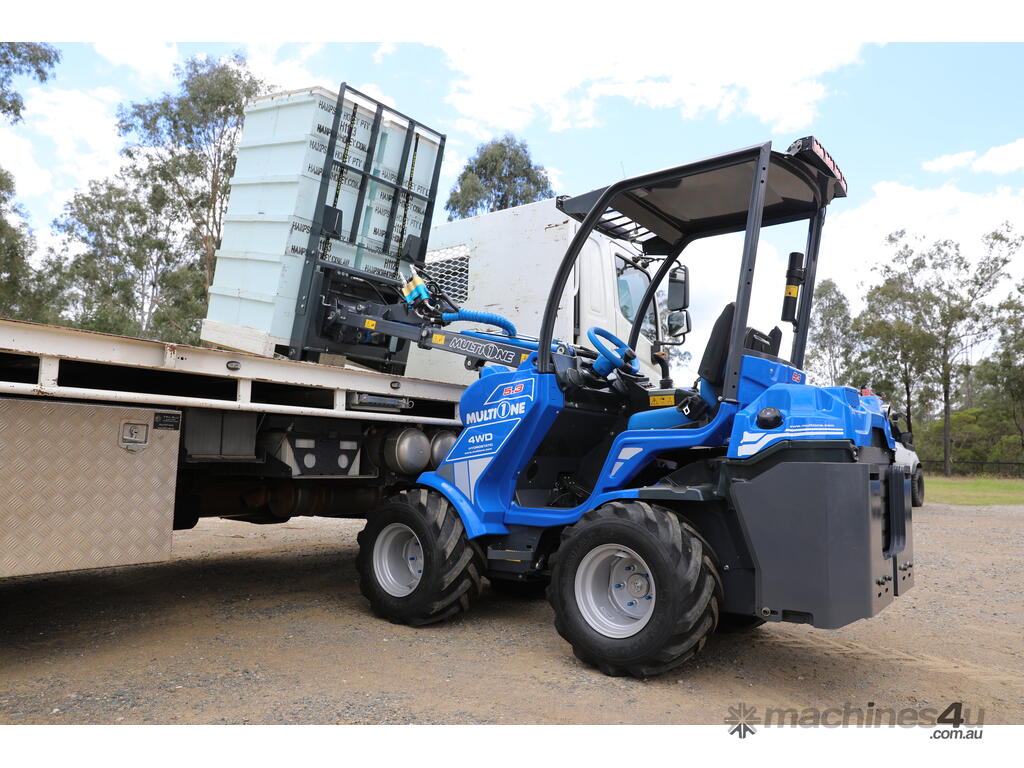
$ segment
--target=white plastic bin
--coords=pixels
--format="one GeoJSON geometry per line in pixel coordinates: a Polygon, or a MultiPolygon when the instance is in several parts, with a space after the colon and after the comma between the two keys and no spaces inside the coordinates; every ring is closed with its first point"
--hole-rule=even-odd
{"type": "MultiPolygon", "coordinates": [[[[302,270],[324,169],[337,97],[323,88],[314,88],[275,94],[256,101],[246,111],[206,320],[200,336],[210,343],[265,354],[290,341],[296,301],[302,289],[302,270]]],[[[429,195],[439,155],[441,136],[417,126],[403,172],[399,166],[410,124],[397,115],[384,109],[373,158],[367,158],[377,103],[347,94],[339,125],[335,158],[357,169],[334,168],[326,203],[342,210],[342,240],[319,241],[316,252],[330,261],[378,274],[394,275],[399,250],[406,237],[421,235],[425,226],[425,203],[405,192],[429,195]],[[384,248],[396,188],[369,178],[354,242],[349,242],[363,176],[359,171],[368,168],[371,175],[392,182],[401,176],[408,181],[399,189],[390,244],[384,248]]]]}

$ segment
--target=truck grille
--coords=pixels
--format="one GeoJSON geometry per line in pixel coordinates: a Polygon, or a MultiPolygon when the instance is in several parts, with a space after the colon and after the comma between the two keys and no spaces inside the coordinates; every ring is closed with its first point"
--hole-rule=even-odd
{"type": "Polygon", "coordinates": [[[431,277],[435,279],[451,300],[459,304],[465,303],[469,296],[469,263],[470,253],[468,245],[459,245],[430,251],[426,255],[425,266],[431,277]]]}

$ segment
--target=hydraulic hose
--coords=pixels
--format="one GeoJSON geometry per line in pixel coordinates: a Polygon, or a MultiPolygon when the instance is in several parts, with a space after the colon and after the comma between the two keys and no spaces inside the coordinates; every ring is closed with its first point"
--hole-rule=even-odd
{"type": "Polygon", "coordinates": [[[495,326],[502,329],[509,337],[517,337],[517,332],[514,324],[502,316],[492,313],[470,310],[462,308],[456,312],[446,313],[442,313],[442,320],[446,323],[461,321],[477,322],[495,326]]]}

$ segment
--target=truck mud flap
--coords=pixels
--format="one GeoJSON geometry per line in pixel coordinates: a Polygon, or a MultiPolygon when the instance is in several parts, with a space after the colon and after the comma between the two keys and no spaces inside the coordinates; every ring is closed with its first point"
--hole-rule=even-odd
{"type": "Polygon", "coordinates": [[[756,608],[764,619],[808,623],[821,628],[837,628],[878,613],[913,584],[909,479],[900,468],[865,463],[796,461],[779,463],[754,477],[733,480],[730,494],[756,568],[756,608]],[[898,484],[904,486],[894,501],[887,488],[898,484]]]}

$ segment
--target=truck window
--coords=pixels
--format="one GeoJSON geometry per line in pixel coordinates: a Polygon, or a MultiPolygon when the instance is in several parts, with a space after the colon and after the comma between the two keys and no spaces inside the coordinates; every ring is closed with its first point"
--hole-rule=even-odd
{"type": "MultiPolygon", "coordinates": [[[[616,265],[618,300],[620,309],[625,318],[631,322],[635,319],[637,311],[650,282],[649,276],[634,266],[620,255],[616,255],[616,265]]],[[[656,315],[655,308],[652,302],[642,327],[642,333],[649,338],[656,338],[656,315]]]]}

